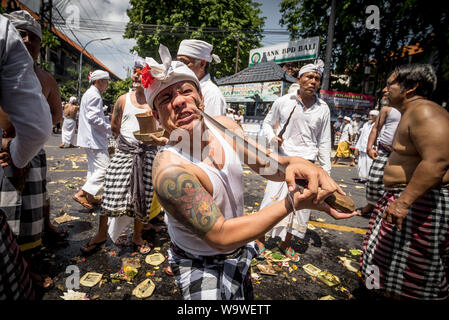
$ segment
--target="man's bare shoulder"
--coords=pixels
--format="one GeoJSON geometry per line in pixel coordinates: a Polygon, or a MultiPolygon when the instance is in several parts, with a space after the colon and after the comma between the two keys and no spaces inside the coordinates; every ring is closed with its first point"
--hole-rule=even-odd
{"type": "Polygon", "coordinates": [[[379,117],[382,113],[384,115],[388,115],[391,110],[392,107],[390,106],[382,106],[379,112],[379,117]]]}
{"type": "Polygon", "coordinates": [[[163,151],[158,152],[153,162],[153,166],[152,168],[154,177],[157,177],[158,174],[163,171],[171,168],[175,166],[184,168],[188,169],[190,163],[183,159],[179,156],[174,153],[167,150],[163,150],[163,151]]]}
{"type": "Polygon", "coordinates": [[[123,107],[126,103],[126,95],[128,94],[124,94],[120,96],[119,96],[116,101],[116,105],[123,107]]]}
{"type": "Polygon", "coordinates": [[[38,78],[48,86],[55,87],[57,87],[57,83],[54,77],[48,72],[36,66],[35,71],[36,74],[38,78]]]}
{"type": "Polygon", "coordinates": [[[412,121],[425,122],[431,119],[439,120],[444,122],[449,120],[449,114],[444,108],[432,101],[428,100],[422,100],[416,107],[411,110],[410,115],[410,120],[412,121]]]}

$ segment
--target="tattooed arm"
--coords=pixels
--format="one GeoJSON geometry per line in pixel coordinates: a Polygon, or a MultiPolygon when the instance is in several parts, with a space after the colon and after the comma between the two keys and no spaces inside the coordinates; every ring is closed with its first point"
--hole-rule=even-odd
{"type": "MultiPolygon", "coordinates": [[[[228,252],[234,250],[266,233],[288,214],[292,211],[292,206],[286,198],[250,216],[246,216],[225,220],[220,210],[215,203],[211,195],[213,191],[208,178],[204,179],[204,175],[198,175],[198,169],[179,161],[179,157],[169,151],[158,153],[153,163],[153,185],[158,198],[166,212],[215,249],[222,252],[228,252]]],[[[334,213],[326,204],[320,205],[315,205],[309,200],[300,200],[298,191],[294,196],[296,209],[309,208],[334,213]]]]}
{"type": "Polygon", "coordinates": [[[126,95],[121,95],[117,100],[114,106],[113,112],[111,118],[111,130],[114,137],[115,138],[117,138],[120,133],[120,130],[121,124],[124,108],[126,101],[126,95]]]}

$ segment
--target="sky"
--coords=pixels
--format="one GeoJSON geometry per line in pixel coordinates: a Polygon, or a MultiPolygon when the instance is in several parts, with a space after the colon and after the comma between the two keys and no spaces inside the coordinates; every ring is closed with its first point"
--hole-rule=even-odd
{"type": "MultiPolygon", "coordinates": [[[[52,0],[57,10],[53,12],[53,19],[56,23],[57,28],[68,36],[74,41],[83,46],[93,39],[108,37],[112,40],[96,41],[89,44],[86,49],[91,53],[113,72],[121,78],[127,77],[128,68],[132,68],[133,57],[129,50],[137,43],[132,39],[124,39],[122,36],[123,32],[119,32],[126,24],[129,20],[125,10],[130,7],[128,1],[120,0],[52,0]],[[94,30],[94,21],[107,21],[108,29],[113,30],[108,32],[105,27],[99,27],[94,30]],[[76,16],[76,11],[79,12],[80,19],[79,24],[70,17],[76,16]],[[92,27],[86,31],[86,25],[92,27]],[[77,25],[83,26],[77,29],[77,25]],[[72,32],[77,36],[75,37],[72,32]]],[[[281,30],[287,30],[279,25],[279,21],[281,17],[279,10],[279,4],[282,0],[255,0],[263,5],[261,6],[262,16],[266,16],[265,25],[265,29],[280,31],[281,30]]],[[[288,34],[282,35],[273,35],[267,34],[261,42],[262,46],[269,46],[278,43],[289,41],[288,34]]],[[[36,12],[39,12],[39,0],[22,0],[22,2],[36,12]]]]}

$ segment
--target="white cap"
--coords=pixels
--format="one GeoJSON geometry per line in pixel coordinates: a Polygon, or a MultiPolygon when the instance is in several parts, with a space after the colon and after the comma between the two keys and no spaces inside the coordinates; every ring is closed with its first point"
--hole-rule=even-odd
{"type": "Polygon", "coordinates": [[[160,64],[152,58],[148,56],[145,60],[149,69],[149,77],[142,73],[142,82],[144,87],[144,91],[147,102],[150,107],[154,109],[153,102],[155,97],[163,90],[173,84],[182,81],[190,81],[194,82],[199,92],[201,92],[200,84],[194,72],[183,63],[179,61],[173,61],[169,51],[167,47],[161,44],[159,45],[159,54],[163,63],[160,64]]]}
{"type": "Polygon", "coordinates": [[[91,83],[96,80],[106,79],[108,80],[110,79],[109,74],[108,72],[101,70],[95,70],[94,72],[90,73],[89,78],[89,82],[91,83]]]}
{"type": "Polygon", "coordinates": [[[350,119],[347,115],[346,117],[345,115],[344,120],[351,121],[351,117],[350,119]]]}
{"type": "Polygon", "coordinates": [[[363,116],[360,114],[355,114],[355,118],[360,118],[363,116]]]}
{"type": "Polygon", "coordinates": [[[369,115],[373,115],[378,116],[379,115],[379,111],[377,110],[371,110],[369,113],[369,115]]]}
{"type": "Polygon", "coordinates": [[[338,118],[343,118],[343,116],[341,114],[336,117],[338,118]]]}
{"type": "Polygon", "coordinates": [[[77,103],[77,98],[73,96],[71,98],[70,96],[69,103],[72,104],[77,103]]]}
{"type": "Polygon", "coordinates": [[[221,60],[218,55],[212,54],[213,45],[201,40],[187,39],[186,40],[182,40],[180,44],[178,49],[177,56],[186,56],[191,57],[197,59],[206,60],[207,62],[211,62],[213,58],[215,62],[220,63],[221,60]]]}
{"type": "Polygon", "coordinates": [[[22,10],[18,10],[20,11],[16,11],[9,13],[11,14],[4,14],[5,17],[8,18],[13,25],[16,29],[24,29],[33,33],[39,37],[42,41],[42,33],[40,24],[26,11],[22,10]]]}
{"type": "Polygon", "coordinates": [[[298,75],[299,78],[302,74],[309,72],[312,72],[319,73],[321,77],[322,73],[323,75],[324,67],[324,62],[320,59],[313,64],[308,64],[302,67],[299,72],[298,75]]]}

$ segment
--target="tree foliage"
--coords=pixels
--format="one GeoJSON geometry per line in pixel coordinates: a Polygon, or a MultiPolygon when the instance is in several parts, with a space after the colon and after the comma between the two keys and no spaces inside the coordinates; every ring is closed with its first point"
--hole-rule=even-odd
{"type": "Polygon", "coordinates": [[[159,60],[159,56],[157,52],[160,42],[168,47],[173,57],[176,55],[179,44],[182,40],[191,38],[205,40],[214,46],[213,52],[221,57],[221,64],[212,63],[210,72],[218,78],[229,75],[234,73],[236,60],[237,39],[239,35],[239,71],[247,66],[250,50],[260,46],[260,41],[265,18],[259,16],[261,12],[260,5],[252,0],[182,0],[174,1],[152,0],[129,0],[132,8],[127,11],[130,21],[127,26],[124,38],[133,38],[137,40],[137,45],[135,49],[142,57],[151,56],[159,60]]]}
{"type": "Polygon", "coordinates": [[[127,78],[123,80],[114,81],[110,81],[109,87],[108,88],[104,95],[103,99],[105,104],[109,106],[113,106],[119,97],[124,94],[127,93],[132,86],[132,83],[131,78],[127,78]]]}
{"type": "MultiPolygon", "coordinates": [[[[62,101],[69,101],[70,96],[77,96],[78,92],[78,84],[79,74],[78,69],[69,68],[67,71],[70,75],[70,80],[65,81],[63,85],[59,87],[62,101]]],[[[82,68],[81,87],[81,95],[85,94],[84,93],[90,86],[88,79],[88,74],[94,70],[91,67],[84,64],[82,68]]]]}
{"type": "MultiPolygon", "coordinates": [[[[413,0],[400,1],[388,0],[338,0],[336,4],[336,17],[331,67],[335,73],[348,73],[353,80],[350,89],[360,91],[365,66],[369,65],[375,69],[378,93],[382,88],[388,74],[396,65],[408,63],[408,56],[403,54],[403,47],[418,44],[425,51],[413,58],[417,62],[427,62],[432,63],[437,71],[440,86],[437,94],[439,101],[447,99],[447,91],[449,76],[449,9],[448,3],[432,4],[427,1],[413,0]],[[377,5],[380,11],[380,29],[367,29],[365,23],[370,14],[365,11],[369,5],[377,5]]],[[[321,56],[324,57],[331,4],[331,0],[316,1],[312,0],[282,0],[281,5],[282,18],[280,24],[287,27],[290,32],[290,39],[306,38],[317,35],[321,37],[321,56]]]]}

